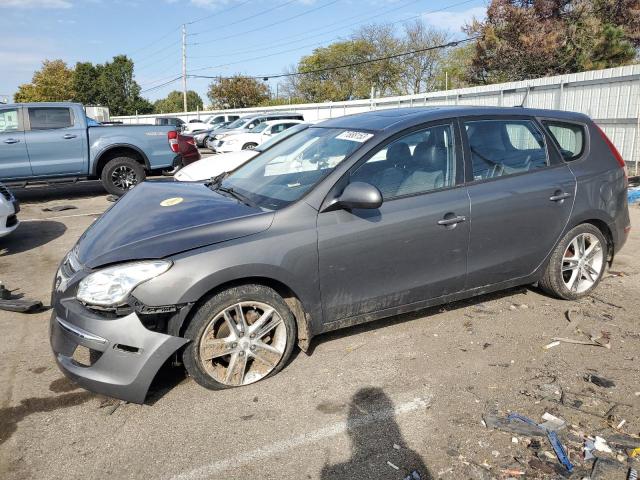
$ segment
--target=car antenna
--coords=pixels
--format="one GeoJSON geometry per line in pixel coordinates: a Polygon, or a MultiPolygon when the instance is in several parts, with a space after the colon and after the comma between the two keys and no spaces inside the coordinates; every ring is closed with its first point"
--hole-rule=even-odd
{"type": "Polygon", "coordinates": [[[528,97],[530,91],[530,87],[527,87],[526,91],[521,103],[518,105],[515,106],[519,108],[524,108],[524,106],[528,97]]]}

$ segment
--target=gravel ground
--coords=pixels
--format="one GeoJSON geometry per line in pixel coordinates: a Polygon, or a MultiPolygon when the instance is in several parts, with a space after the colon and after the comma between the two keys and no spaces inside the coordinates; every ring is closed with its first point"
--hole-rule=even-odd
{"type": "MultiPolygon", "coordinates": [[[[136,478],[177,479],[402,479],[415,469],[422,479],[511,478],[582,478],[590,473],[594,462],[580,457],[585,435],[600,435],[614,445],[611,453],[594,451],[599,458],[594,478],[626,479],[629,468],[640,463],[630,459],[624,446],[640,446],[640,294],[640,258],[631,254],[640,248],[640,233],[636,228],[595,294],[578,302],[555,301],[533,288],[519,288],[336,332],[314,339],[312,354],[297,353],[281,373],[263,382],[238,389],[214,392],[201,388],[176,368],[162,371],[145,405],[127,404],[92,394],[74,386],[60,374],[50,354],[47,328],[49,312],[25,315],[0,312],[0,479],[136,478]],[[573,476],[561,469],[545,437],[535,437],[485,427],[482,420],[517,412],[539,422],[546,411],[568,422],[559,435],[576,467],[573,476]],[[563,343],[544,350],[554,337],[586,340],[590,333],[611,348],[563,343]],[[584,380],[591,374],[613,381],[615,386],[605,388],[584,380]]],[[[12,235],[0,241],[0,281],[48,304],[52,279],[59,260],[97,216],[110,204],[98,183],[88,182],[79,185],[15,191],[22,202],[21,227],[12,235]],[[74,211],[42,212],[45,206],[76,205],[74,211]]],[[[632,224],[640,225],[640,207],[631,207],[632,224]]]]}

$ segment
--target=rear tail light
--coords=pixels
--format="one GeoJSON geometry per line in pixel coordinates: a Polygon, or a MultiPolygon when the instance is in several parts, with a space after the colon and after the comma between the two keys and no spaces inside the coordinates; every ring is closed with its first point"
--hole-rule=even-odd
{"type": "Polygon", "coordinates": [[[171,150],[175,153],[179,153],[179,149],[178,138],[179,135],[177,131],[173,130],[168,132],[168,140],[171,150]]]}
{"type": "Polygon", "coordinates": [[[596,125],[598,129],[600,134],[618,163],[624,172],[625,180],[628,180],[627,168],[623,158],[615,146],[608,137],[605,133],[600,127],[596,125]]]}

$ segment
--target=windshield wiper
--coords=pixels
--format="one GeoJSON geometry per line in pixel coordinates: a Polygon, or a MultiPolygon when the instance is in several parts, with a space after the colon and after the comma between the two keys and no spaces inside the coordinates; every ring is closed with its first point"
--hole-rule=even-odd
{"type": "Polygon", "coordinates": [[[216,176],[212,177],[209,181],[205,183],[206,186],[211,188],[214,190],[218,188],[221,184],[221,183],[228,174],[228,172],[222,172],[216,176]]]}
{"type": "Polygon", "coordinates": [[[236,191],[230,187],[224,187],[219,184],[213,190],[219,191],[227,194],[240,201],[240,202],[252,207],[256,207],[256,205],[252,202],[245,196],[236,191]]]}

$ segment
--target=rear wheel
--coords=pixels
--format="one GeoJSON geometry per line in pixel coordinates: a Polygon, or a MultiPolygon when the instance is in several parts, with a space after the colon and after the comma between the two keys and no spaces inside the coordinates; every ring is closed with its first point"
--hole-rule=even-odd
{"type": "Polygon", "coordinates": [[[256,148],[258,144],[253,142],[250,142],[243,145],[242,149],[245,150],[252,150],[256,148]]]}
{"type": "Polygon", "coordinates": [[[251,384],[276,373],[282,369],[292,352],[296,336],[296,325],[293,315],[282,298],[272,289],[259,285],[244,285],[224,291],[212,297],[198,309],[185,334],[191,341],[183,352],[183,362],[188,372],[198,384],[210,389],[223,389],[251,384]]]}
{"type": "Polygon", "coordinates": [[[144,181],[146,174],[144,167],[134,159],[129,157],[116,157],[107,162],[102,171],[101,176],[102,183],[107,191],[114,195],[121,196],[140,182],[144,181]]]}
{"type": "Polygon", "coordinates": [[[592,224],[583,224],[576,227],[566,234],[553,252],[543,278],[539,281],[541,288],[552,295],[563,299],[574,300],[586,296],[597,287],[605,270],[608,253],[608,247],[606,239],[600,230],[592,224]]]}

